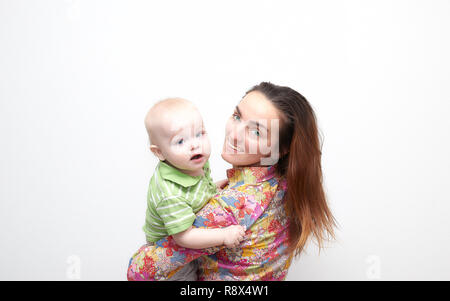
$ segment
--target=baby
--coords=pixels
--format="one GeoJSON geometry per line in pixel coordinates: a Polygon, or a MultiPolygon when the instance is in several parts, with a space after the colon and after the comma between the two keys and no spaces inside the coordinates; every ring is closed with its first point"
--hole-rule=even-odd
{"type": "Polygon", "coordinates": [[[202,118],[196,107],[188,101],[180,98],[169,98],[156,103],[149,111],[145,118],[145,124],[150,140],[150,149],[160,160],[150,181],[147,198],[146,220],[143,229],[146,235],[147,242],[151,244],[167,236],[171,235],[179,246],[194,249],[200,249],[224,245],[229,248],[236,247],[243,238],[245,229],[239,225],[233,225],[225,228],[209,229],[203,229],[191,227],[196,217],[195,213],[200,210],[217,191],[218,187],[214,184],[210,175],[209,161],[210,151],[210,141],[204,128],[202,118]]]}

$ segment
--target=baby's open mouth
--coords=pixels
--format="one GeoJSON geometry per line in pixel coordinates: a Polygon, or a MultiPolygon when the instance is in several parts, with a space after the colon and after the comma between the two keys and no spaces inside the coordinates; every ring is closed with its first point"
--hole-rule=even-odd
{"type": "Polygon", "coordinates": [[[195,160],[199,159],[203,157],[203,155],[199,154],[192,156],[190,160],[195,160]]]}

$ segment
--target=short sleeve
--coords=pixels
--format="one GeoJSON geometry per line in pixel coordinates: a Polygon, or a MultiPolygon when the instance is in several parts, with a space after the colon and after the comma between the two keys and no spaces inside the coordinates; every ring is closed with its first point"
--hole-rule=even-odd
{"type": "Polygon", "coordinates": [[[186,199],[180,196],[171,196],[165,198],[158,203],[156,210],[159,216],[164,223],[168,235],[173,235],[186,230],[192,225],[196,217],[192,209],[188,203],[186,199]]]}

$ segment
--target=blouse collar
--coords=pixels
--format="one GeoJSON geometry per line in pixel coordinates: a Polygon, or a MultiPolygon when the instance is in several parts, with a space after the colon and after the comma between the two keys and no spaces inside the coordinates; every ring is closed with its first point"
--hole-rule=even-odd
{"type": "Polygon", "coordinates": [[[254,184],[266,181],[274,177],[276,169],[277,164],[270,166],[246,167],[239,167],[228,169],[226,170],[228,179],[231,184],[236,183],[242,181],[246,184],[254,184]]]}

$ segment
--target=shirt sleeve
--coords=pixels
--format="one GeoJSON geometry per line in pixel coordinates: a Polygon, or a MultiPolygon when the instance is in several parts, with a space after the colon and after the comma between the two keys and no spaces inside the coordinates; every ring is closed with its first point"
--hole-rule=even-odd
{"type": "Polygon", "coordinates": [[[160,218],[161,218],[164,223],[166,230],[169,235],[173,235],[184,231],[188,229],[193,223],[196,217],[192,209],[188,203],[186,199],[180,196],[171,196],[163,199],[158,205],[156,209],[160,218]]]}

